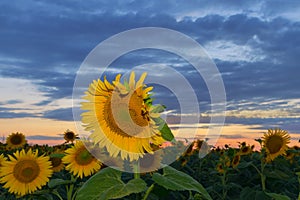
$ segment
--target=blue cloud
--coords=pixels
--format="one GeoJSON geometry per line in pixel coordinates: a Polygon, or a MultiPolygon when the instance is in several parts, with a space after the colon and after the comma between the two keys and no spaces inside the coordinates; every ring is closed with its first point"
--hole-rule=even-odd
{"type": "MultiPolygon", "coordinates": [[[[218,41],[227,42],[237,48],[229,55],[213,57],[223,77],[228,100],[233,103],[256,98],[271,99],[288,99],[299,98],[300,70],[298,62],[300,55],[300,20],[295,14],[300,3],[276,1],[243,1],[238,4],[234,1],[197,1],[193,4],[189,4],[182,0],[176,1],[151,2],[143,0],[126,2],[122,1],[98,1],[94,0],[87,2],[65,0],[60,2],[46,1],[29,1],[25,3],[17,1],[1,2],[0,29],[0,67],[1,77],[9,77],[29,79],[38,86],[48,99],[36,104],[42,107],[58,99],[70,98],[76,73],[81,63],[88,54],[98,43],[115,34],[129,29],[147,26],[156,26],[168,28],[183,32],[197,40],[200,44],[209,46],[218,41]],[[238,58],[244,49],[249,50],[250,55],[243,55],[245,59],[238,58]],[[230,55],[235,55],[235,59],[227,59],[230,55]]],[[[146,50],[131,53],[123,56],[112,64],[113,68],[131,67],[146,63],[164,63],[172,66],[186,77],[195,89],[202,104],[200,110],[204,112],[210,110],[210,96],[204,81],[199,79],[192,67],[180,57],[163,52],[146,50]]],[[[42,117],[60,120],[73,120],[71,108],[46,111],[42,117]]],[[[170,91],[163,93],[157,93],[157,102],[165,104],[171,109],[179,110],[178,102],[170,100],[170,91]]],[[[229,123],[264,124],[270,123],[274,124],[282,123],[278,121],[255,119],[227,119],[229,123]]],[[[27,113],[15,113],[11,110],[1,110],[1,118],[21,117],[34,116],[27,113]]],[[[220,45],[215,53],[220,54],[230,50],[231,46],[225,47],[220,45]]],[[[17,99],[9,102],[1,102],[1,105],[20,103],[17,99]]],[[[107,73],[110,80],[117,72],[107,73]]],[[[228,109],[239,109],[237,105],[228,109]]],[[[296,119],[285,119],[292,122],[296,119]]]]}

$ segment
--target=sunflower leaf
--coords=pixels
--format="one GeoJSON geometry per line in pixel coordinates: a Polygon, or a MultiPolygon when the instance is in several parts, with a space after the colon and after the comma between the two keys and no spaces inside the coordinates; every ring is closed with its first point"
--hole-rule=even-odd
{"type": "Polygon", "coordinates": [[[203,195],[206,199],[210,200],[212,199],[209,194],[203,186],[198,182],[190,176],[187,174],[177,170],[169,166],[167,166],[162,170],[164,171],[163,175],[162,175],[158,173],[154,173],[152,177],[153,181],[159,185],[169,190],[181,191],[186,190],[190,190],[195,191],[203,195]]]}
{"type": "Polygon", "coordinates": [[[63,153],[54,153],[49,155],[51,159],[52,158],[62,158],[66,155],[63,153]]]}
{"type": "Polygon", "coordinates": [[[164,111],[166,107],[166,106],[158,104],[159,105],[154,105],[152,111],[152,112],[156,113],[160,113],[164,111]]]}
{"type": "Polygon", "coordinates": [[[172,141],[174,138],[174,136],[172,132],[168,126],[167,123],[164,123],[162,128],[160,130],[161,134],[162,132],[162,136],[165,140],[169,141],[172,141]]]}
{"type": "Polygon", "coordinates": [[[88,200],[104,199],[102,200],[111,199],[121,198],[127,196],[133,193],[139,193],[145,190],[147,187],[146,183],[141,179],[133,179],[125,184],[121,179],[122,172],[111,168],[105,168],[93,176],[87,181],[84,184],[79,190],[76,199],[81,200],[90,199],[88,200]]]}
{"type": "Polygon", "coordinates": [[[51,188],[55,188],[56,186],[69,184],[74,182],[70,180],[58,179],[51,179],[48,183],[48,187],[51,188]]]}
{"type": "Polygon", "coordinates": [[[287,196],[274,193],[264,193],[271,197],[273,198],[271,199],[278,200],[289,200],[291,199],[287,196]]]}

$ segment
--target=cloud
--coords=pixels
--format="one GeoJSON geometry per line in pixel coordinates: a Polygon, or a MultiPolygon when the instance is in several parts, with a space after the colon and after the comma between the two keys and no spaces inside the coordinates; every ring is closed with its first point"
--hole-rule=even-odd
{"type": "Polygon", "coordinates": [[[29,135],[31,136],[26,136],[26,139],[33,140],[62,140],[62,136],[53,136],[37,135],[29,135]]]}
{"type": "MultiPolygon", "coordinates": [[[[182,32],[193,38],[203,45],[211,58],[215,61],[224,81],[228,102],[228,113],[227,122],[251,124],[256,123],[265,125],[270,124],[286,125],[293,129],[298,127],[292,124],[299,120],[299,107],[297,107],[299,97],[300,73],[299,63],[300,51],[300,28],[299,3],[290,1],[283,3],[279,1],[260,1],[256,0],[249,2],[243,1],[238,4],[234,1],[200,1],[189,4],[182,0],[178,1],[151,2],[143,0],[126,2],[122,1],[98,1],[94,0],[86,2],[68,0],[59,2],[30,0],[25,3],[14,1],[0,3],[2,10],[0,18],[0,44],[0,88],[1,96],[0,105],[5,105],[6,109],[2,109],[0,118],[22,117],[33,116],[61,120],[73,120],[70,101],[76,73],[81,63],[91,50],[100,42],[117,33],[133,28],[155,26],[169,28],[182,32]],[[281,118],[276,121],[272,118],[281,118]]],[[[121,72],[125,72],[132,67],[138,66],[149,63],[171,66],[189,80],[199,99],[203,122],[209,121],[209,117],[204,117],[210,110],[210,95],[204,81],[188,63],[178,56],[166,52],[149,50],[135,51],[122,56],[112,64],[107,73],[109,79],[121,72]]],[[[181,109],[175,97],[169,90],[156,86],[156,102],[167,105],[168,109],[177,112],[181,109]]],[[[175,85],[177,80],[173,80],[161,70],[157,70],[156,74],[161,74],[166,79],[170,79],[175,85]]]]}

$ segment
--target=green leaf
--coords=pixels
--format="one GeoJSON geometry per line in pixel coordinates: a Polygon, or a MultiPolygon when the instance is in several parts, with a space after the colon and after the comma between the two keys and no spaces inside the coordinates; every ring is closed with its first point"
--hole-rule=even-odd
{"type": "Polygon", "coordinates": [[[160,129],[161,134],[162,132],[162,136],[165,140],[169,141],[172,141],[174,138],[174,136],[171,131],[167,124],[168,123],[164,123],[163,127],[160,129]]]}
{"type": "Polygon", "coordinates": [[[247,200],[253,200],[254,195],[255,197],[256,191],[248,187],[246,187],[241,191],[240,195],[240,199],[247,200]]]}
{"type": "Polygon", "coordinates": [[[101,199],[101,200],[121,198],[125,196],[129,195],[133,193],[139,193],[145,190],[147,187],[146,183],[140,178],[131,180],[125,184],[121,179],[122,172],[111,168],[105,168],[93,176],[87,181],[84,184],[79,190],[77,194],[77,198],[75,199],[81,200],[85,200],[87,199],[92,200],[101,199]]]}
{"type": "Polygon", "coordinates": [[[51,188],[55,188],[56,186],[69,184],[74,182],[70,180],[58,179],[51,179],[48,183],[48,187],[51,188]]]}
{"type": "Polygon", "coordinates": [[[156,113],[160,113],[164,111],[166,107],[166,106],[158,104],[158,105],[151,106],[153,107],[152,112],[156,113]]]}
{"type": "Polygon", "coordinates": [[[239,169],[247,168],[254,162],[251,161],[249,162],[241,162],[238,166],[239,169]]]}
{"type": "Polygon", "coordinates": [[[278,200],[289,200],[291,199],[287,196],[274,193],[265,193],[269,196],[273,198],[271,199],[278,200]]]}
{"type": "Polygon", "coordinates": [[[265,172],[264,172],[267,177],[272,178],[284,180],[289,180],[290,178],[290,176],[285,173],[284,172],[277,169],[273,170],[265,170],[265,172]]]}
{"type": "Polygon", "coordinates": [[[52,153],[54,154],[50,154],[50,158],[62,158],[66,155],[65,154],[61,153],[52,153]]]}
{"type": "Polygon", "coordinates": [[[163,175],[162,175],[158,173],[154,173],[152,177],[153,181],[154,181],[159,185],[167,189],[172,190],[178,191],[189,190],[195,191],[203,195],[206,199],[210,200],[212,199],[204,187],[198,182],[190,176],[187,174],[177,170],[169,166],[167,166],[162,170],[164,171],[163,175]]]}

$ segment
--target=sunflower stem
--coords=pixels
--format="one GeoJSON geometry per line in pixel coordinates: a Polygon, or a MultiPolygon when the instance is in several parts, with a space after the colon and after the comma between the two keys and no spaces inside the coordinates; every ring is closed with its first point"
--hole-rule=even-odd
{"type": "Polygon", "coordinates": [[[262,159],[261,164],[261,175],[260,173],[261,177],[262,189],[264,192],[266,189],[266,176],[264,174],[264,170],[266,165],[265,161],[264,163],[262,159]]]}
{"type": "Polygon", "coordinates": [[[140,177],[140,168],[139,161],[137,161],[137,162],[133,164],[134,176],[135,179],[139,179],[140,177]]]}
{"type": "Polygon", "coordinates": [[[154,187],[154,182],[147,190],[142,200],[147,200],[147,199],[149,195],[153,189],[154,187]]]}

